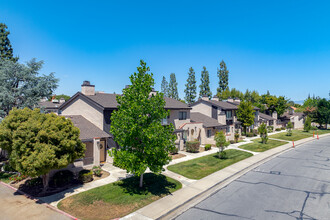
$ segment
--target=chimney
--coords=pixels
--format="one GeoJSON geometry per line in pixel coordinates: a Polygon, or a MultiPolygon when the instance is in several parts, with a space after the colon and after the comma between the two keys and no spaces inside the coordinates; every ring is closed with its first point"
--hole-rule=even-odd
{"type": "Polygon", "coordinates": [[[272,117],[276,119],[277,119],[277,112],[275,110],[272,114],[272,117]]]}
{"type": "Polygon", "coordinates": [[[219,101],[219,98],[215,95],[214,95],[211,100],[218,101],[219,101]]]}
{"type": "Polygon", "coordinates": [[[240,98],[237,97],[233,100],[236,102],[240,103],[240,98]]]}
{"type": "Polygon", "coordinates": [[[233,102],[234,101],[233,98],[229,97],[228,97],[227,101],[229,102],[233,102]]]}
{"type": "Polygon", "coordinates": [[[203,95],[202,98],[202,100],[209,101],[209,97],[207,95],[203,95]]]}
{"type": "Polygon", "coordinates": [[[84,81],[82,85],[81,86],[81,93],[88,96],[95,95],[95,85],[91,85],[90,82],[91,81],[84,81]]]}
{"type": "Polygon", "coordinates": [[[153,90],[155,89],[153,87],[152,90],[149,94],[149,97],[153,96],[152,95],[156,96],[157,92],[158,91],[153,90]]]}
{"type": "Polygon", "coordinates": [[[59,100],[59,104],[60,102],[61,104],[65,102],[65,100],[66,99],[62,98],[59,100]]]}

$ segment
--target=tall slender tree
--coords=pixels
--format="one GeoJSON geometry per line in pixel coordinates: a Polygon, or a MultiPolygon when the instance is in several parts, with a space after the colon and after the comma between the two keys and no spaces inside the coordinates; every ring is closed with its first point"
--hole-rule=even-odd
{"type": "Polygon", "coordinates": [[[228,87],[228,81],[229,71],[227,69],[226,63],[222,60],[220,63],[220,69],[218,69],[217,74],[219,78],[219,87],[217,88],[217,92],[220,93],[221,93],[227,89],[228,87]]]}
{"type": "Polygon", "coordinates": [[[208,96],[210,99],[212,96],[212,92],[211,92],[209,84],[210,84],[209,76],[209,72],[207,71],[205,66],[203,66],[203,70],[201,72],[201,81],[200,90],[199,97],[208,96]]]}
{"type": "Polygon", "coordinates": [[[177,87],[178,83],[177,84],[175,73],[171,73],[170,76],[170,80],[168,93],[168,97],[179,100],[178,91],[177,87]]]}
{"type": "Polygon", "coordinates": [[[161,87],[161,91],[164,95],[166,98],[168,95],[169,86],[167,81],[164,75],[162,80],[161,87]]]}
{"type": "Polygon", "coordinates": [[[197,94],[196,88],[197,90],[195,75],[194,69],[191,66],[188,73],[187,85],[186,83],[185,87],[186,85],[185,94],[185,99],[188,104],[194,103],[197,95],[196,92],[197,94]]]}
{"type": "Polygon", "coordinates": [[[10,60],[14,62],[18,61],[18,57],[13,57],[13,50],[9,39],[8,36],[11,33],[6,29],[8,28],[5,23],[0,23],[0,59],[10,60]]]}

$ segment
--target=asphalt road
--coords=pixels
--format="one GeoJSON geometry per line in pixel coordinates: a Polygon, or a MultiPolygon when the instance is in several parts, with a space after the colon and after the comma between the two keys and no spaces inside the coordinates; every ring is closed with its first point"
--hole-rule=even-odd
{"type": "Polygon", "coordinates": [[[330,137],[324,137],[324,138],[307,143],[295,149],[281,155],[263,164],[239,178],[180,215],[176,218],[177,220],[216,219],[256,219],[260,220],[277,219],[319,219],[330,220],[330,137]]]}
{"type": "Polygon", "coordinates": [[[7,187],[0,184],[0,219],[3,220],[27,220],[25,219],[32,220],[67,220],[72,218],[67,217],[62,214],[55,211],[49,208],[42,204],[37,203],[33,200],[29,199],[22,195],[13,191],[13,190],[7,187]]]}

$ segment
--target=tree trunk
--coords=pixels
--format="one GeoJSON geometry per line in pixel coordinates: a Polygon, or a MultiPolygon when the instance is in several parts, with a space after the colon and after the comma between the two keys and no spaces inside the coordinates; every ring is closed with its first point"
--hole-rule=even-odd
{"type": "Polygon", "coordinates": [[[142,188],[143,186],[143,172],[140,176],[140,180],[139,187],[142,188]]]}
{"type": "Polygon", "coordinates": [[[45,193],[46,192],[48,188],[49,178],[49,174],[44,174],[46,175],[42,175],[43,185],[43,193],[45,193]]]}

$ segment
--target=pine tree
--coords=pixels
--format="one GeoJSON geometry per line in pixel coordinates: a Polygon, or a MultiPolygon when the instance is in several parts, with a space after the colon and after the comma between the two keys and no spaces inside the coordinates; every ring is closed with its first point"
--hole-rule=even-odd
{"type": "Polygon", "coordinates": [[[209,84],[210,84],[209,76],[209,72],[207,71],[205,66],[204,66],[202,71],[201,74],[201,81],[200,90],[199,97],[208,96],[211,100],[212,94],[213,93],[211,93],[209,84]]]}
{"type": "Polygon", "coordinates": [[[187,85],[186,83],[185,87],[186,85],[185,94],[186,94],[185,99],[188,104],[195,102],[195,99],[197,95],[196,88],[197,90],[195,75],[194,69],[191,66],[188,73],[187,85]]]}
{"type": "Polygon", "coordinates": [[[217,90],[218,93],[222,93],[224,91],[228,88],[228,79],[229,71],[227,69],[226,63],[222,60],[220,63],[220,70],[219,68],[217,72],[219,79],[219,86],[217,90]]]}
{"type": "Polygon", "coordinates": [[[13,57],[13,50],[9,39],[8,36],[11,33],[5,29],[9,28],[3,23],[0,23],[0,59],[10,60],[14,62],[16,62],[18,59],[18,57],[13,57]]]}
{"type": "Polygon", "coordinates": [[[165,95],[163,96],[168,97],[168,93],[169,87],[168,83],[164,75],[162,80],[161,87],[161,92],[165,95]]]}
{"type": "Polygon", "coordinates": [[[179,100],[178,91],[177,87],[178,83],[176,82],[176,78],[175,73],[171,73],[170,78],[170,80],[168,92],[168,97],[179,100]]]}

